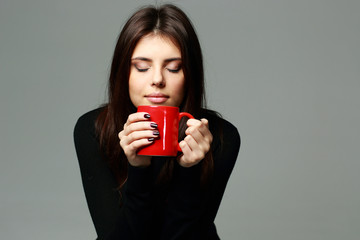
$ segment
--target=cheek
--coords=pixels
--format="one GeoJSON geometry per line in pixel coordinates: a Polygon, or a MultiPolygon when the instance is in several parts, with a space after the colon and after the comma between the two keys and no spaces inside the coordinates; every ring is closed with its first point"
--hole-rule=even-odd
{"type": "Polygon", "coordinates": [[[180,104],[183,100],[185,93],[185,81],[183,77],[179,79],[178,80],[174,86],[174,91],[178,97],[178,100],[180,104]]]}
{"type": "Polygon", "coordinates": [[[136,89],[136,84],[134,84],[134,83],[131,79],[130,77],[129,82],[129,92],[130,96],[136,91],[135,87],[136,89]]]}
{"type": "Polygon", "coordinates": [[[135,75],[134,77],[134,74],[130,74],[129,81],[129,93],[131,101],[132,101],[134,105],[136,100],[137,99],[141,92],[141,90],[139,86],[141,86],[136,79],[137,79],[135,75]]]}
{"type": "Polygon", "coordinates": [[[136,72],[137,71],[133,71],[133,69],[130,70],[129,81],[129,91],[132,92],[138,92],[139,90],[139,86],[141,86],[141,82],[140,78],[141,79],[136,72]]]}
{"type": "Polygon", "coordinates": [[[135,82],[130,79],[129,82],[129,92],[135,92],[137,87],[136,88],[137,84],[135,82]]]}

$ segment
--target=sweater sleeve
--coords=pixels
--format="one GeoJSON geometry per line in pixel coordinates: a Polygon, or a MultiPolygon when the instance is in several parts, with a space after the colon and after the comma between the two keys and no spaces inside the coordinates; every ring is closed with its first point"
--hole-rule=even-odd
{"type": "Polygon", "coordinates": [[[201,164],[188,168],[184,168],[178,165],[175,174],[175,181],[173,187],[170,192],[168,198],[168,204],[165,223],[162,232],[162,239],[207,239],[207,234],[211,235],[210,231],[216,231],[213,224],[229,178],[235,164],[240,146],[240,137],[236,128],[232,125],[223,119],[223,136],[224,142],[220,145],[219,136],[216,136],[213,152],[214,166],[214,176],[213,180],[208,187],[202,187],[200,183],[201,164]]]}
{"type": "Polygon", "coordinates": [[[92,111],[80,117],[75,126],[74,133],[74,141],[80,169],[83,186],[89,210],[99,239],[117,239],[118,235],[123,237],[120,239],[142,239],[142,235],[146,233],[147,222],[152,214],[150,181],[151,175],[151,168],[144,168],[128,167],[128,179],[120,195],[117,189],[117,183],[115,178],[102,157],[98,141],[95,135],[94,123],[97,115],[97,111],[92,111]],[[123,204],[120,208],[120,199],[123,204]]]}

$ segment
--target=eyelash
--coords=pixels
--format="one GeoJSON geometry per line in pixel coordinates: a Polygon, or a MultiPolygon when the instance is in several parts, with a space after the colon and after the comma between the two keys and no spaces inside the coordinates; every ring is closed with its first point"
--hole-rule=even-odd
{"type": "Polygon", "coordinates": [[[136,66],[134,67],[138,70],[137,71],[141,72],[145,72],[149,69],[148,68],[144,68],[144,69],[139,68],[136,66]]]}
{"type": "MultiPolygon", "coordinates": [[[[166,68],[170,73],[178,73],[181,69],[181,67],[180,67],[176,69],[172,69],[166,68]]],[[[137,70],[137,71],[141,72],[145,72],[150,68],[143,68],[143,69],[138,67],[135,65],[134,65],[137,70]]]]}
{"type": "Polygon", "coordinates": [[[178,73],[181,69],[181,67],[180,67],[176,69],[172,69],[166,68],[169,72],[174,73],[178,73]]]}

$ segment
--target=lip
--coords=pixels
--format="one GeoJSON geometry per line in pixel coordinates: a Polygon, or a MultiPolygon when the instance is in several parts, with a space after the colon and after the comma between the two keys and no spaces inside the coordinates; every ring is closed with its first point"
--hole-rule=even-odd
{"type": "Polygon", "coordinates": [[[168,100],[169,96],[161,93],[150,93],[152,94],[145,95],[145,98],[152,103],[156,104],[160,104],[166,102],[168,100]]]}

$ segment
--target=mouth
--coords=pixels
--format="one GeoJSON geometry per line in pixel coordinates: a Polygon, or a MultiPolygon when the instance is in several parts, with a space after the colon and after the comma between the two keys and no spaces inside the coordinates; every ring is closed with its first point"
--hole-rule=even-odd
{"type": "Polygon", "coordinates": [[[152,94],[145,95],[145,98],[150,102],[154,104],[160,104],[166,102],[169,98],[169,96],[161,93],[150,93],[152,94]]]}

